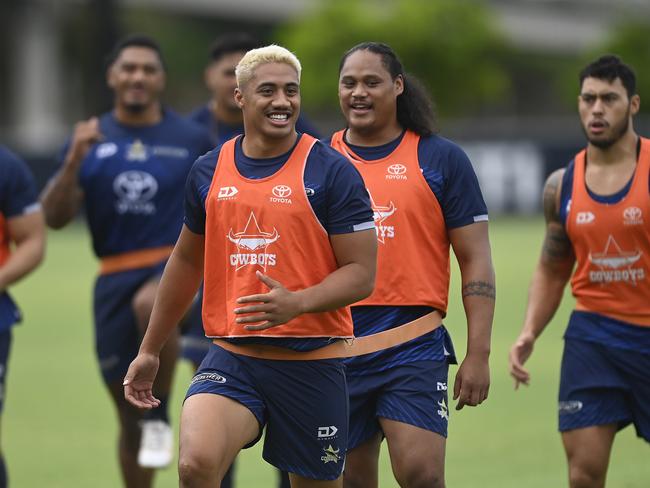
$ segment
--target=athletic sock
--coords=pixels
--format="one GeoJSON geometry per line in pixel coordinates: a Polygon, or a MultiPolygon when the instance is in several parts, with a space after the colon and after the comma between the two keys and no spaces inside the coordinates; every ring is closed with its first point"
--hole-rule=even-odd
{"type": "Polygon", "coordinates": [[[169,423],[168,405],[169,397],[168,395],[155,395],[160,401],[160,405],[157,407],[152,409],[145,412],[143,416],[144,420],[161,420],[167,423],[169,423]]]}

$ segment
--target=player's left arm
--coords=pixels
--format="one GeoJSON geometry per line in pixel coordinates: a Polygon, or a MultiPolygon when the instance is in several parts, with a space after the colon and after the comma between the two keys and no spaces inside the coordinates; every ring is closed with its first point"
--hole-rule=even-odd
{"type": "Polygon", "coordinates": [[[10,238],[15,246],[7,261],[0,268],[0,292],[4,290],[21,279],[37,267],[42,261],[45,250],[45,226],[42,210],[36,210],[29,213],[7,218],[7,225],[10,238]]]}
{"type": "Polygon", "coordinates": [[[462,283],[462,296],[466,317],[468,330],[466,355],[456,375],[453,398],[458,400],[456,409],[460,411],[465,405],[477,406],[487,398],[490,384],[489,361],[491,334],[496,295],[495,278],[491,255],[487,222],[478,222],[448,230],[451,245],[460,267],[462,283]]]}

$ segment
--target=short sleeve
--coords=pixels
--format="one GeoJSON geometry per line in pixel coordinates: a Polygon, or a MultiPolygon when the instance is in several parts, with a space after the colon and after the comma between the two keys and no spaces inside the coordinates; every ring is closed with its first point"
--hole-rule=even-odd
{"type": "Polygon", "coordinates": [[[488,211],[479,184],[476,174],[468,157],[460,147],[450,141],[436,136],[421,140],[418,150],[420,163],[423,175],[440,203],[447,228],[456,228],[474,223],[488,220],[488,211]]]}
{"type": "Polygon", "coordinates": [[[205,203],[213,177],[220,148],[208,152],[196,160],[191,169],[186,181],[184,203],[184,222],[191,232],[198,234],[205,234],[206,213],[205,208],[205,203]]]}
{"type": "Polygon", "coordinates": [[[0,165],[2,176],[0,196],[0,212],[7,218],[15,217],[30,213],[39,208],[35,181],[29,169],[25,163],[15,155],[7,150],[0,148],[0,165]]]}
{"type": "Polygon", "coordinates": [[[368,193],[360,173],[347,159],[329,147],[328,153],[332,159],[330,166],[331,170],[328,175],[327,184],[327,220],[326,230],[331,234],[341,234],[374,228],[373,214],[368,193]]]}

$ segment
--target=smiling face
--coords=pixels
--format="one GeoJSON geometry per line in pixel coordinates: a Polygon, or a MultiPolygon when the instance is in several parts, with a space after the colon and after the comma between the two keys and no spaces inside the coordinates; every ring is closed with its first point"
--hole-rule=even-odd
{"type": "Polygon", "coordinates": [[[297,71],[288,64],[275,62],[261,64],[254,69],[252,78],[235,90],[235,99],[243,113],[246,136],[253,136],[260,135],[266,138],[279,139],[290,137],[295,133],[295,124],[299,114],[301,101],[300,96],[299,77],[297,71]]]}
{"type": "Polygon", "coordinates": [[[107,79],[108,84],[115,94],[115,105],[131,113],[140,113],[157,103],[165,85],[165,75],[161,61],[156,51],[147,47],[131,46],[123,49],[108,70],[107,79]]]}
{"type": "Polygon", "coordinates": [[[631,117],[638,112],[640,100],[638,95],[633,95],[630,99],[619,77],[610,82],[602,79],[588,77],[583,80],[581,92],[578,98],[579,112],[583,129],[589,142],[594,146],[605,149],[613,145],[631,129],[631,117]]]}
{"type": "Polygon", "coordinates": [[[399,74],[394,80],[384,65],[380,55],[366,50],[358,50],[349,55],[345,61],[339,76],[339,100],[341,109],[350,129],[361,134],[369,134],[378,133],[397,123],[397,98],[404,90],[403,78],[399,74]]]}

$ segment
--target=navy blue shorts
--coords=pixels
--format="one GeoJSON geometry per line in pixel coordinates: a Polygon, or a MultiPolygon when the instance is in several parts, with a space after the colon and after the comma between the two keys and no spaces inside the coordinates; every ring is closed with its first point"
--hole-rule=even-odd
{"type": "Polygon", "coordinates": [[[2,412],[4,407],[5,395],[6,389],[5,389],[7,373],[8,362],[12,337],[12,330],[10,328],[0,332],[0,412],[2,412]]]}
{"type": "Polygon", "coordinates": [[[202,319],[202,306],[203,291],[202,286],[186,315],[182,329],[181,344],[181,356],[194,364],[199,365],[204,359],[210,348],[212,341],[205,336],[202,319]]]}
{"type": "Polygon", "coordinates": [[[559,430],[563,432],[570,430],[613,423],[618,424],[619,430],[633,422],[638,436],[650,442],[650,383],[648,376],[650,369],[650,355],[638,352],[605,346],[601,344],[566,338],[561,370],[559,401],[559,430]]]}
{"type": "Polygon", "coordinates": [[[378,419],[380,417],[416,426],[439,434],[447,438],[448,416],[449,418],[447,387],[448,365],[446,361],[424,360],[395,366],[387,370],[377,371],[368,370],[362,375],[348,375],[347,379],[350,396],[350,431],[347,449],[353,449],[381,431],[378,419]]]}
{"type": "Polygon", "coordinates": [[[312,361],[280,361],[256,359],[231,353],[213,344],[190,385],[186,397],[200,393],[209,393],[221,395],[237,401],[249,409],[258,420],[260,427],[259,437],[247,447],[251,447],[261,438],[262,428],[266,426],[263,454],[265,460],[280,470],[317,480],[335,480],[342,474],[347,445],[348,423],[348,393],[342,361],[337,359],[312,361]]]}
{"type": "Polygon", "coordinates": [[[101,275],[96,280],[94,292],[95,345],[102,375],[106,383],[121,381],[125,375],[132,360],[136,357],[141,339],[132,305],[133,297],[144,284],[162,274],[166,261],[155,266],[116,273],[101,275]]]}

